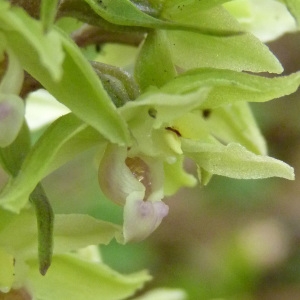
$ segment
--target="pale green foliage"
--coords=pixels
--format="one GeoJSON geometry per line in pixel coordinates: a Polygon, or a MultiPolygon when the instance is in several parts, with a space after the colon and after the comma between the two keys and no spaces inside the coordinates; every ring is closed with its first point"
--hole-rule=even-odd
{"type": "MultiPolygon", "coordinates": [[[[172,195],[182,187],[192,187],[198,183],[206,185],[214,174],[240,179],[254,179],[274,177],[294,179],[294,169],[281,161],[267,156],[267,147],[247,102],[266,102],[295,92],[300,84],[299,72],[287,76],[265,77],[259,72],[279,73],[283,71],[281,64],[257,36],[243,30],[255,31],[249,19],[257,24],[270,25],[272,20],[256,14],[255,1],[204,0],[200,1],[162,0],[136,1],[123,0],[115,1],[41,1],[40,20],[32,18],[21,8],[13,7],[6,1],[0,0],[0,51],[2,62],[0,90],[0,164],[7,173],[8,181],[0,192],[0,265],[0,290],[6,294],[12,288],[25,288],[36,299],[83,299],[120,300],[132,295],[151,278],[145,271],[129,275],[122,275],[112,270],[99,260],[98,251],[87,254],[86,246],[106,244],[115,238],[119,242],[139,241],[150,235],[167,215],[169,208],[163,201],[165,195],[172,195]],[[100,153],[95,160],[99,168],[99,183],[103,193],[111,200],[124,207],[123,226],[95,219],[85,214],[56,215],[53,221],[51,206],[44,191],[36,188],[45,177],[83,152],[92,148],[100,153]],[[56,16],[60,15],[61,5],[71,6],[71,16],[101,27],[109,41],[121,33],[139,33],[139,49],[130,52],[130,74],[120,69],[116,58],[109,67],[90,63],[87,57],[98,57],[95,51],[88,55],[77,46],[63,29],[68,26],[56,27],[56,16]],[[23,76],[24,69],[58,101],[68,108],[61,113],[70,112],[51,123],[32,146],[24,116],[24,100],[19,97],[20,89],[27,83],[23,76]],[[194,161],[198,169],[198,178],[185,170],[184,164],[186,156],[194,161]],[[2,111],[3,105],[12,112],[7,119],[2,111]],[[52,259],[52,263],[45,277],[38,272],[45,273],[52,259]]],[[[185,300],[185,293],[177,290],[159,289],[135,299],[164,299],[185,300]]],[[[299,23],[300,14],[299,1],[285,0],[287,8],[299,23]]],[[[292,29],[284,17],[283,30],[275,30],[268,35],[273,38],[292,29]]],[[[276,11],[292,18],[284,6],[276,1],[276,11]]],[[[81,23],[64,20],[77,28],[81,23]]]]}

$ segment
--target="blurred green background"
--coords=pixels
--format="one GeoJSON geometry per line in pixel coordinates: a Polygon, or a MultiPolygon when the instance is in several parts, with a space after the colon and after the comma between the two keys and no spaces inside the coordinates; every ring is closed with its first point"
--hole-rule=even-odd
{"type": "MultiPolygon", "coordinates": [[[[186,290],[191,300],[208,299],[269,300],[300,300],[300,203],[299,199],[300,185],[300,92],[287,98],[275,100],[268,103],[251,105],[268,143],[270,155],[286,162],[295,167],[296,181],[292,182],[282,179],[255,180],[251,181],[229,179],[215,176],[207,187],[198,187],[191,189],[182,189],[175,197],[165,199],[170,208],[169,215],[153,235],[147,240],[141,243],[123,246],[113,243],[101,248],[104,262],[121,272],[127,273],[147,268],[155,278],[145,289],[164,286],[181,288],[186,290]]],[[[45,187],[57,213],[86,212],[98,218],[121,223],[123,210],[104,198],[99,189],[97,181],[96,149],[91,149],[45,179],[45,187]]],[[[300,69],[300,35],[290,34],[268,45],[285,67],[285,75],[300,69]]],[[[194,173],[193,166],[187,161],[187,167],[194,173]]]]}

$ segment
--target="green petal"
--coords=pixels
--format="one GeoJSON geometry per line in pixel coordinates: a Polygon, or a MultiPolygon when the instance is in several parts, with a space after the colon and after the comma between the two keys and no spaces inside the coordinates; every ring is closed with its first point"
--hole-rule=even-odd
{"type": "Polygon", "coordinates": [[[202,69],[198,69],[182,74],[161,88],[162,93],[163,92],[178,94],[186,94],[190,92],[193,92],[199,88],[208,87],[212,87],[212,89],[208,96],[206,101],[201,105],[201,109],[212,108],[241,101],[252,102],[264,102],[290,94],[296,91],[300,83],[300,72],[294,73],[290,75],[271,78],[264,77],[251,74],[226,70],[204,68],[202,69]]]}
{"type": "Polygon", "coordinates": [[[140,199],[144,199],[145,195],[145,187],[134,175],[128,167],[125,162],[128,155],[127,149],[123,147],[119,147],[112,145],[108,145],[102,158],[99,166],[98,177],[100,187],[105,196],[112,201],[119,205],[124,206],[127,198],[140,199]]]}
{"type": "Polygon", "coordinates": [[[1,199],[0,205],[4,208],[18,213],[28,201],[28,197],[39,181],[40,181],[48,174],[66,162],[72,159],[76,155],[91,147],[103,142],[101,136],[93,129],[70,113],[62,117],[52,124],[34,146],[26,157],[18,176],[10,180],[0,195],[1,199]]]}
{"type": "Polygon", "coordinates": [[[264,138],[261,133],[257,125],[251,110],[249,104],[245,102],[241,103],[236,103],[232,105],[228,105],[211,110],[209,114],[205,119],[208,125],[211,134],[220,141],[227,145],[230,142],[237,142],[245,147],[249,150],[257,154],[267,155],[266,143],[264,138]]]}
{"type": "Polygon", "coordinates": [[[167,196],[175,194],[180,188],[185,187],[193,187],[197,184],[197,180],[196,179],[193,175],[189,174],[184,170],[183,163],[183,157],[179,157],[175,163],[165,163],[164,166],[165,179],[164,186],[164,194],[167,196]]]}
{"type": "Polygon", "coordinates": [[[200,106],[205,100],[209,91],[209,90],[205,88],[186,95],[171,95],[164,93],[157,89],[154,89],[142,95],[135,101],[126,103],[123,107],[120,108],[120,113],[128,123],[128,125],[134,138],[134,139],[139,142],[132,145],[132,152],[136,146],[138,151],[149,156],[168,156],[176,154],[165,139],[165,135],[169,132],[166,128],[172,126],[173,120],[200,106]]]}
{"type": "Polygon", "coordinates": [[[37,266],[35,261],[30,262],[30,272],[29,274],[30,284],[35,296],[37,299],[50,300],[54,299],[59,300],[72,299],[81,300],[94,299],[99,297],[103,300],[120,300],[131,296],[136,290],[141,288],[145,283],[152,278],[144,271],[128,275],[122,275],[112,270],[104,264],[98,263],[93,263],[79,258],[74,255],[58,255],[53,257],[53,262],[51,267],[45,277],[41,276],[36,270],[37,266]]]}
{"type": "Polygon", "coordinates": [[[256,155],[237,143],[231,143],[226,146],[219,144],[210,144],[192,140],[182,139],[182,148],[186,156],[192,158],[200,167],[209,172],[215,174],[240,179],[254,179],[274,177],[280,177],[292,180],[294,179],[294,173],[293,168],[283,162],[267,156],[256,155]]]}

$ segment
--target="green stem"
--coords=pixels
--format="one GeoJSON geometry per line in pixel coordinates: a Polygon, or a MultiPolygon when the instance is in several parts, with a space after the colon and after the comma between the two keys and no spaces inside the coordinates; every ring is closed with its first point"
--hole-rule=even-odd
{"type": "Polygon", "coordinates": [[[79,47],[85,47],[93,44],[100,45],[106,43],[119,43],[134,46],[139,46],[144,39],[146,35],[142,32],[114,32],[106,30],[102,28],[86,24],[85,23],[82,27],[72,33],[71,37],[79,47]]]}

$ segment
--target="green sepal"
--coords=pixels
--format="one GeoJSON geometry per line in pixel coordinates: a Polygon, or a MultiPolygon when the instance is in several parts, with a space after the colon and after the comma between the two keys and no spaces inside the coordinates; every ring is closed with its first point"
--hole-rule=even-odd
{"type": "Polygon", "coordinates": [[[271,78],[240,72],[229,70],[214,69],[208,68],[203,68],[190,71],[183,74],[171,81],[161,88],[161,91],[174,94],[183,94],[192,93],[199,88],[208,87],[212,88],[205,102],[201,104],[201,109],[209,109],[222,106],[228,104],[233,104],[240,101],[247,102],[264,102],[290,94],[296,91],[300,83],[300,72],[297,72],[290,75],[271,78]]]}
{"type": "MultiPolygon", "coordinates": [[[[224,69],[230,69],[238,71],[281,73],[283,69],[277,58],[270,52],[269,48],[253,35],[249,33],[224,37],[218,37],[200,34],[193,32],[173,31],[167,31],[170,48],[175,65],[184,70],[203,67],[210,67],[224,69]]],[[[182,23],[190,26],[207,27],[211,28],[217,31],[224,30],[235,32],[241,31],[242,27],[232,15],[221,6],[216,6],[209,9],[201,9],[202,1],[190,1],[182,8],[183,5],[174,8],[174,13],[167,9],[163,11],[162,17],[171,18],[173,21],[182,23]]]]}
{"type": "Polygon", "coordinates": [[[244,147],[236,143],[231,143],[225,146],[218,143],[203,143],[196,141],[186,139],[182,139],[182,149],[186,156],[192,158],[197,163],[199,167],[213,174],[225,176],[238,179],[254,179],[274,177],[280,177],[291,180],[294,180],[294,169],[282,161],[263,155],[257,155],[249,151],[244,147]]]}

